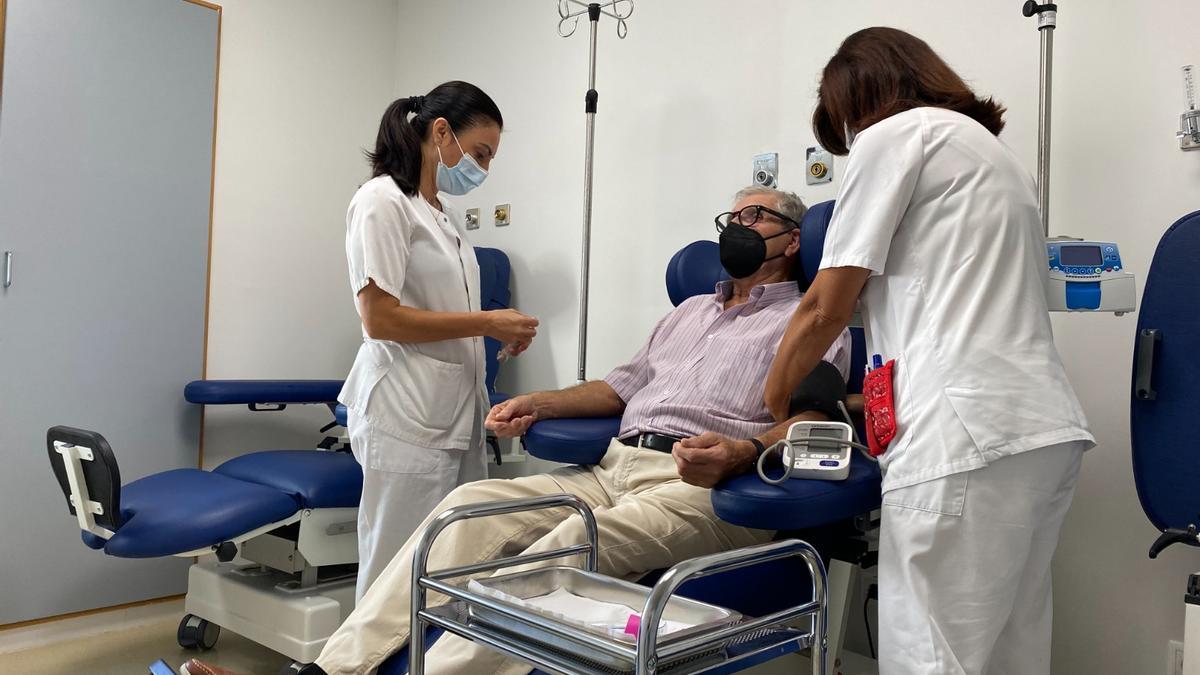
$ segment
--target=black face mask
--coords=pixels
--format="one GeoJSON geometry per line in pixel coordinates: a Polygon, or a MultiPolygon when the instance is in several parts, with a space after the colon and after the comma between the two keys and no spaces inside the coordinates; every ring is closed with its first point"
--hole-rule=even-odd
{"type": "Polygon", "coordinates": [[[730,223],[719,235],[719,255],[722,266],[735,280],[752,276],[766,261],[782,257],[784,252],[767,259],[766,254],[766,241],[790,233],[791,228],[765,238],[754,230],[737,223],[730,223]]]}

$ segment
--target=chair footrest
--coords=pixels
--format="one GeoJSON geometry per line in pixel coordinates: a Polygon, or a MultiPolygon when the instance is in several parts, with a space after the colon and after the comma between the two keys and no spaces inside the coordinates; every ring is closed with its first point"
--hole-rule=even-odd
{"type": "Polygon", "coordinates": [[[216,545],[293,515],[301,508],[296,499],[279,490],[196,469],[178,469],[145,477],[121,487],[121,525],[104,546],[105,552],[116,557],[139,558],[170,556],[216,545]]]}

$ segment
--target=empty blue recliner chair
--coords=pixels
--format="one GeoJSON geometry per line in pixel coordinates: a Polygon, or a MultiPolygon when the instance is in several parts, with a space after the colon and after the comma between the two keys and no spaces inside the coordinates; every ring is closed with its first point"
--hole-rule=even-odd
{"type": "MultiPolygon", "coordinates": [[[[1200,448],[1191,429],[1197,401],[1196,384],[1200,371],[1196,356],[1200,347],[1200,288],[1196,276],[1196,261],[1200,259],[1200,210],[1178,219],[1161,237],[1147,274],[1138,316],[1131,389],[1130,415],[1133,476],[1139,500],[1150,522],[1161,534],[1150,546],[1149,557],[1156,558],[1164,548],[1177,543],[1200,547],[1200,489],[1200,448]]],[[[1184,664],[1200,663],[1200,606],[1197,602],[1200,571],[1179,580],[1185,603],[1184,664]]]]}
{"type": "MultiPolygon", "coordinates": [[[[202,650],[213,646],[221,628],[229,629],[304,664],[314,661],[329,636],[353,608],[357,551],[356,522],[362,483],[361,468],[348,451],[268,450],[235,457],[211,471],[184,468],[152,475],[123,484],[115,453],[101,434],[68,427],[54,427],[47,434],[50,464],[88,546],[118,557],[217,556],[190,567],[185,611],[178,633],[180,646],[202,650]],[[235,556],[255,564],[235,564],[235,556]]],[[[245,405],[254,411],[281,411],[291,404],[327,405],[344,427],[346,410],[336,402],[343,380],[205,380],[189,383],[183,392],[187,402],[203,405],[245,405]]],[[[506,254],[496,249],[476,248],[480,269],[481,309],[508,307],[510,267],[506,254]]],[[[500,343],[485,337],[488,393],[494,405],[508,397],[495,391],[500,343]]],[[[348,450],[343,438],[328,437],[318,446],[348,450]]]]}
{"type": "MultiPolygon", "coordinates": [[[[184,468],[146,476],[123,485],[115,453],[100,433],[56,426],[47,432],[47,449],[54,474],[81,529],[84,543],[115,557],[216,556],[217,560],[205,559],[190,567],[184,616],[177,635],[180,646],[199,650],[213,647],[221,628],[231,630],[302,663],[313,661],[329,635],[352,609],[357,545],[355,524],[362,483],[361,469],[350,453],[325,450],[276,450],[246,454],[227,461],[212,471],[184,468]],[[253,564],[234,563],[235,556],[253,564]]],[[[334,405],[341,380],[294,381],[214,380],[192,382],[184,389],[187,401],[205,405],[247,405],[253,410],[282,410],[296,404],[334,405]]]]}

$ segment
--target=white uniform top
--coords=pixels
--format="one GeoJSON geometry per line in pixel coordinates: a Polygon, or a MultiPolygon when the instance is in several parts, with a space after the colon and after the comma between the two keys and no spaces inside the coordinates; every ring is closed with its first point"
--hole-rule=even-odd
{"type": "Polygon", "coordinates": [[[1073,440],[1090,449],[1095,443],[1056,349],[1044,293],[1047,276],[1046,251],[1031,178],[1005,146],[980,124],[962,114],[938,108],[918,108],[895,115],[864,129],[853,142],[823,251],[822,268],[857,267],[872,270],[860,298],[869,353],[896,360],[894,379],[897,433],[881,460],[886,491],[981,467],[998,458],[1073,440]]]}
{"type": "MultiPolygon", "coordinates": [[[[346,247],[351,287],[354,297],[370,280],[405,306],[439,312],[470,312],[480,310],[479,269],[473,248],[467,240],[458,213],[440,213],[422,197],[405,196],[389,176],[379,176],[363,184],[355,194],[348,209],[346,247]]],[[[403,343],[369,338],[364,327],[362,344],[338,400],[370,423],[379,426],[400,439],[426,448],[463,449],[482,447],[482,435],[478,421],[486,409],[483,339],[474,337],[419,343],[403,343]]]]}

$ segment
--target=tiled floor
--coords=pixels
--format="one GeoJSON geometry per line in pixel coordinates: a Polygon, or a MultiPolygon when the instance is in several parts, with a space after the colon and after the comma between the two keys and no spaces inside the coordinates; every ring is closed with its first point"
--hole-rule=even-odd
{"type": "MultiPolygon", "coordinates": [[[[81,638],[76,638],[20,651],[0,654],[0,673],[7,675],[120,675],[146,674],[150,663],[162,658],[176,670],[184,661],[198,654],[181,649],[176,642],[177,617],[81,638]]],[[[204,658],[212,663],[244,673],[259,675],[277,675],[291,660],[228,631],[222,633],[214,649],[204,653],[204,658]]]]}
{"type": "MultiPolygon", "coordinates": [[[[188,659],[199,654],[183,650],[176,642],[176,628],[183,613],[181,601],[161,605],[148,614],[146,610],[131,617],[101,614],[35,627],[37,634],[24,636],[0,633],[0,675],[146,675],[150,663],[162,658],[175,669],[188,659]],[[99,632],[106,616],[115,630],[99,632]],[[35,643],[40,645],[24,648],[20,645],[35,643]],[[18,651],[9,651],[16,644],[18,651]]],[[[205,660],[247,675],[277,675],[291,660],[229,631],[223,631],[213,650],[202,653],[205,660]]],[[[748,675],[789,675],[811,672],[807,659],[793,655],[744,672],[748,675]]],[[[873,662],[849,654],[836,672],[842,675],[874,675],[877,671],[873,662]]]]}

